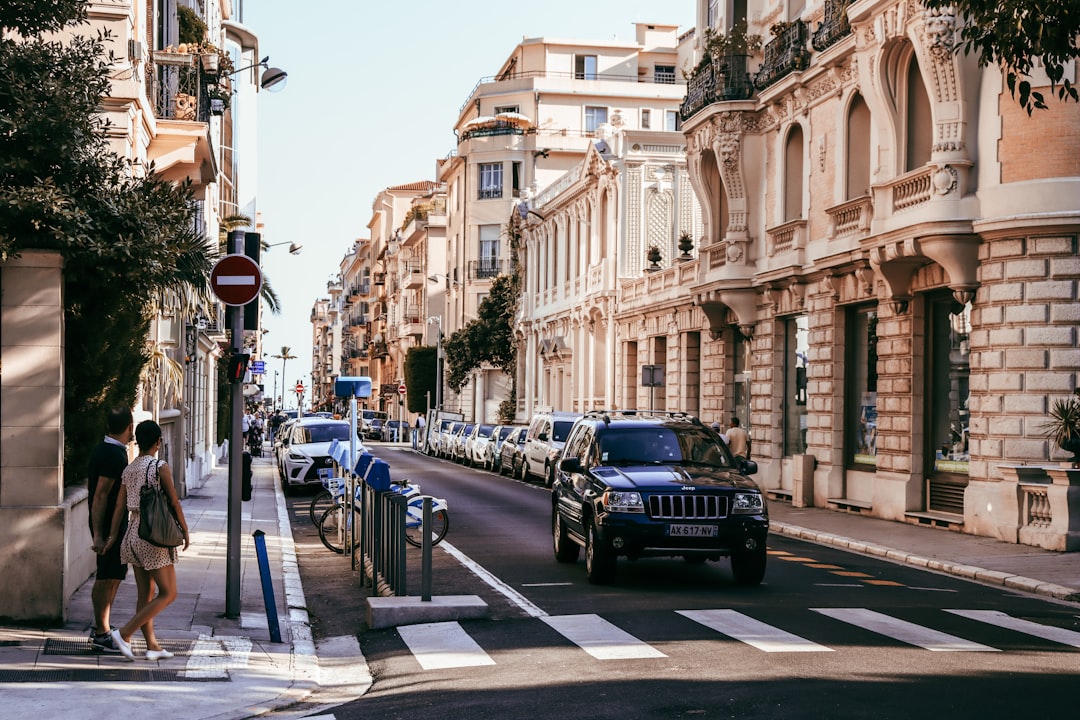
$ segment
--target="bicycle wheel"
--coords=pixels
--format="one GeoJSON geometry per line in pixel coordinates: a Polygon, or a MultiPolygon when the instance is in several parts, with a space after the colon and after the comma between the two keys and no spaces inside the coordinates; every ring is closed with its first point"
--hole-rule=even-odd
{"type": "Polygon", "coordinates": [[[309,514],[312,524],[317,527],[322,517],[326,510],[338,504],[333,495],[329,490],[323,489],[314,496],[311,501],[309,510],[309,514]]]}
{"type": "Polygon", "coordinates": [[[326,510],[319,520],[319,536],[324,546],[336,553],[344,554],[344,545],[345,533],[351,528],[353,539],[353,547],[357,545],[359,538],[360,512],[355,509],[352,523],[345,523],[350,527],[343,528],[342,526],[346,519],[347,509],[344,505],[336,505],[326,510]]]}
{"type": "MultiPolygon", "coordinates": [[[[406,523],[405,538],[408,543],[415,547],[421,547],[423,536],[422,517],[423,497],[417,497],[409,503],[410,509],[416,512],[416,517],[408,513],[406,515],[406,523]]],[[[431,514],[431,525],[430,529],[432,545],[438,544],[447,534],[449,527],[449,515],[445,509],[433,510],[431,514]]]]}

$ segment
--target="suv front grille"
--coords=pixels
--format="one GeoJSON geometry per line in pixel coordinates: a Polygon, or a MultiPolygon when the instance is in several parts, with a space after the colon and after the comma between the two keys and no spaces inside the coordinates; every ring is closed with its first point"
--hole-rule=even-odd
{"type": "Polygon", "coordinates": [[[727,518],[728,513],[727,498],[723,496],[692,494],[675,494],[671,495],[649,495],[649,514],[653,519],[678,520],[711,520],[727,518]]]}

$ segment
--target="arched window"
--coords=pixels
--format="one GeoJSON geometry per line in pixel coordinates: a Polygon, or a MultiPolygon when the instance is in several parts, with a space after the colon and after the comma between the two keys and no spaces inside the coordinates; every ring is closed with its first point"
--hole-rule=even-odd
{"type": "Polygon", "coordinates": [[[855,94],[849,107],[847,116],[846,175],[846,199],[854,199],[868,194],[870,185],[870,164],[871,150],[870,139],[871,121],[869,107],[859,94],[855,94]]]}
{"type": "Polygon", "coordinates": [[[803,218],[803,133],[800,125],[794,125],[788,135],[785,147],[784,204],[784,222],[803,218]]]}
{"type": "Polygon", "coordinates": [[[910,60],[907,73],[906,112],[906,162],[905,171],[912,171],[925,165],[930,159],[933,142],[933,123],[930,103],[917,60],[913,54],[910,60]]]}

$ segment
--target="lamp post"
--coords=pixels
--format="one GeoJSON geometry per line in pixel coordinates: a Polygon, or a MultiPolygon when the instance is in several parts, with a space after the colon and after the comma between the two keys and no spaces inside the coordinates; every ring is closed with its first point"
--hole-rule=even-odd
{"type": "Polygon", "coordinates": [[[285,242],[268,244],[264,247],[268,250],[271,248],[288,244],[289,248],[288,252],[293,255],[299,254],[303,246],[295,242],[283,241],[285,242]]]}
{"type": "Polygon", "coordinates": [[[273,392],[271,400],[271,405],[275,411],[281,409],[277,407],[277,389],[278,371],[274,370],[274,377],[273,392]]]}

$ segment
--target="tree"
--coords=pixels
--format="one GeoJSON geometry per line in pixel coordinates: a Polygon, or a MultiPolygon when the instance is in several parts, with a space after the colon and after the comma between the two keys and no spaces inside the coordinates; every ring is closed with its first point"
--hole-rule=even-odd
{"type": "Polygon", "coordinates": [[[512,273],[497,277],[492,283],[490,292],[478,307],[478,318],[451,334],[444,344],[447,361],[447,386],[458,393],[468,380],[470,373],[488,362],[512,378],[512,395],[516,394],[516,356],[517,346],[514,334],[514,325],[520,293],[520,270],[517,254],[521,236],[519,215],[515,211],[505,230],[508,236],[511,250],[512,273]]]}
{"type": "MultiPolygon", "coordinates": [[[[282,396],[284,396],[287,379],[286,381],[285,369],[287,360],[296,358],[297,356],[291,354],[291,348],[288,346],[282,346],[280,352],[281,353],[270,355],[274,358],[282,359],[282,396]]],[[[276,406],[277,398],[274,397],[273,402],[276,406]]]]}
{"type": "Polygon", "coordinates": [[[79,0],[10,0],[0,5],[0,261],[28,250],[56,250],[65,260],[65,483],[81,481],[87,450],[100,439],[105,412],[115,404],[134,405],[140,373],[151,355],[146,339],[154,308],[187,294],[185,288],[208,288],[213,251],[194,230],[194,203],[190,187],[161,180],[152,170],[143,178],[133,178],[126,162],[109,149],[108,124],[99,111],[110,89],[111,55],[104,49],[108,36],[87,37],[76,34],[77,27],[85,21],[87,3],[79,0]]]}
{"type": "Polygon", "coordinates": [[[406,408],[409,413],[421,413],[426,411],[428,403],[434,404],[436,398],[437,348],[433,346],[418,346],[409,348],[406,352],[404,367],[405,383],[407,387],[406,408]]]}
{"type": "Polygon", "coordinates": [[[1036,3],[1025,0],[922,0],[927,9],[947,15],[956,12],[962,16],[959,49],[977,55],[980,66],[996,64],[1002,68],[1011,94],[1030,115],[1033,109],[1047,109],[1042,93],[1032,90],[1030,76],[1036,63],[1042,66],[1060,100],[1079,101],[1077,87],[1065,74],[1066,65],[1080,58],[1080,4],[1073,0],[1046,0],[1036,3]]]}

